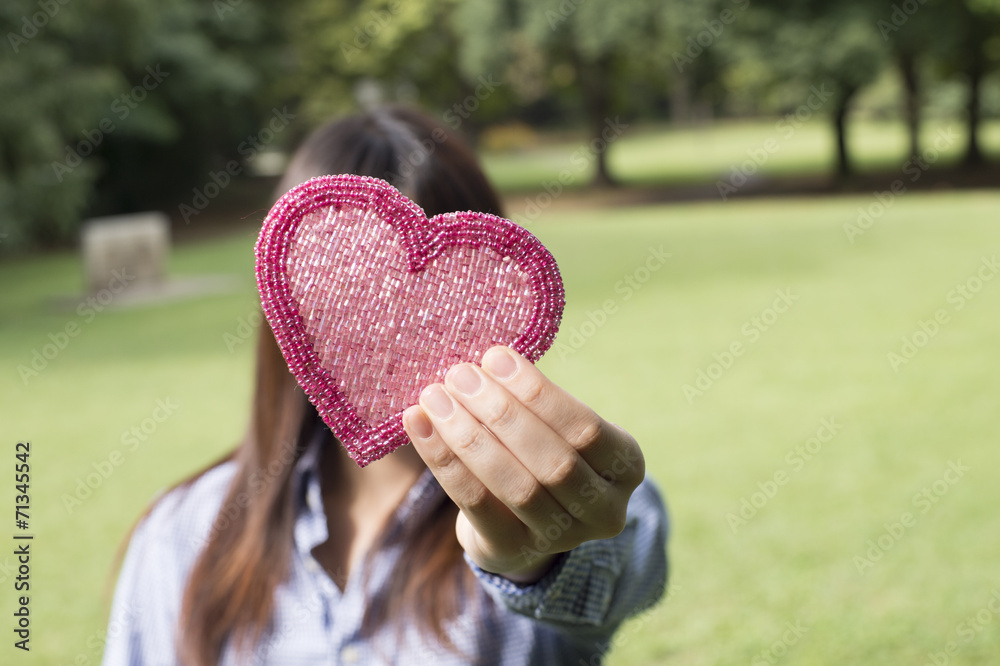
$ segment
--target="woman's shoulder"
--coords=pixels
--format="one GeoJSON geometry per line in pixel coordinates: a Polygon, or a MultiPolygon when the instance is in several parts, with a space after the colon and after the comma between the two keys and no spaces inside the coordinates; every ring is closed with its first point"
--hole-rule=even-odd
{"type": "Polygon", "coordinates": [[[236,470],[236,463],[228,461],[211,468],[189,482],[171,489],[154,499],[152,508],[137,525],[131,537],[118,579],[109,624],[103,664],[176,663],[166,655],[171,653],[187,577],[208,539],[236,470]]]}
{"type": "MultiPolygon", "coordinates": [[[[138,539],[156,544],[159,549],[177,549],[179,555],[185,553],[192,555],[198,553],[207,542],[236,471],[237,463],[230,460],[216,465],[189,482],[173,488],[155,498],[153,506],[149,512],[139,523],[133,536],[133,543],[138,539]]],[[[243,510],[238,505],[234,510],[243,510]]]]}

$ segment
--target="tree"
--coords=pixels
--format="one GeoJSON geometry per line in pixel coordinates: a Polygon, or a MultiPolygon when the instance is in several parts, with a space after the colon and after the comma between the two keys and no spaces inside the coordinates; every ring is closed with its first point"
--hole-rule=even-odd
{"type": "Polygon", "coordinates": [[[462,71],[468,79],[483,71],[504,71],[504,80],[509,81],[519,103],[527,104],[552,94],[555,89],[566,86],[579,101],[588,130],[596,169],[595,184],[609,185],[615,182],[608,169],[606,150],[610,143],[608,128],[617,114],[634,110],[627,93],[630,84],[640,75],[645,82],[662,70],[662,62],[653,57],[658,51],[657,38],[661,31],[661,4],[655,0],[633,0],[629,2],[612,2],[608,0],[514,0],[504,3],[487,0],[467,0],[456,14],[456,30],[460,39],[459,57],[462,71]]]}
{"type": "Polygon", "coordinates": [[[957,28],[951,31],[954,41],[953,59],[948,64],[964,73],[967,79],[968,91],[966,106],[968,137],[963,163],[967,166],[979,166],[985,162],[980,139],[981,111],[982,97],[981,90],[983,81],[988,74],[1000,67],[1000,52],[995,48],[996,36],[1000,31],[1000,0],[965,0],[960,2],[955,15],[957,28]]]}
{"type": "Polygon", "coordinates": [[[966,112],[969,136],[964,159],[965,164],[975,166],[984,162],[979,137],[981,114],[981,87],[983,79],[1000,64],[1000,56],[992,45],[1000,26],[1000,0],[964,0],[960,2],[945,2],[941,0],[928,0],[924,2],[900,3],[883,0],[873,5],[879,31],[891,46],[896,57],[906,92],[905,108],[910,137],[911,154],[918,154],[920,91],[918,67],[921,60],[928,61],[947,77],[965,76],[968,86],[966,112]]]}
{"type": "Polygon", "coordinates": [[[816,86],[827,86],[831,94],[826,95],[836,145],[836,173],[841,179],[853,174],[847,138],[847,120],[852,102],[859,91],[874,80],[883,69],[888,53],[884,40],[880,37],[867,5],[859,2],[828,3],[817,0],[766,0],[753,8],[754,21],[748,26],[763,60],[767,63],[776,82],[797,84],[803,90],[816,86]]]}
{"type": "MultiPolygon", "coordinates": [[[[311,123],[319,123],[335,113],[341,113],[372,101],[420,101],[427,106],[446,110],[461,102],[482,83],[474,79],[464,80],[458,70],[457,40],[450,24],[457,0],[302,0],[301,9],[290,19],[291,35],[298,59],[299,69],[292,82],[302,96],[302,109],[311,123]]],[[[453,126],[462,124],[472,116],[462,117],[456,114],[453,126]]],[[[476,102],[489,108],[491,100],[483,99],[476,102]]]]}
{"type": "Polygon", "coordinates": [[[870,5],[873,19],[880,35],[890,49],[903,86],[902,112],[907,128],[910,157],[920,155],[920,137],[922,97],[923,88],[921,74],[922,66],[932,60],[943,56],[948,48],[946,41],[938,38],[943,31],[942,26],[953,25],[951,7],[933,0],[921,5],[900,4],[894,0],[881,0],[870,5]]]}
{"type": "Polygon", "coordinates": [[[764,70],[767,66],[760,58],[755,36],[747,32],[746,27],[754,22],[751,0],[716,0],[696,3],[674,2],[663,3],[660,10],[662,38],[656,41],[660,48],[657,57],[664,62],[667,82],[671,90],[671,119],[677,122],[702,121],[716,116],[754,114],[768,106],[756,96],[772,77],[764,70]]]}
{"type": "Polygon", "coordinates": [[[195,183],[202,185],[213,165],[236,153],[241,139],[261,125],[269,110],[270,81],[280,76],[281,59],[273,56],[281,41],[267,12],[278,12],[277,0],[252,5],[231,0],[156,2],[152,0],[111,0],[101,3],[41,4],[24,0],[12,0],[0,12],[0,30],[11,53],[0,61],[0,96],[5,100],[0,112],[0,214],[8,228],[5,250],[70,242],[83,215],[125,212],[166,203],[173,205],[195,183]]]}
{"type": "Polygon", "coordinates": [[[52,242],[73,231],[79,212],[88,201],[90,185],[97,176],[96,164],[85,159],[93,150],[93,142],[84,137],[73,143],[80,128],[94,129],[105,99],[123,85],[121,77],[113,68],[76,62],[68,45],[52,37],[55,28],[45,29],[51,19],[47,13],[31,14],[38,7],[21,2],[7,5],[0,15],[0,26],[6,42],[3,47],[13,52],[0,59],[0,97],[5,101],[0,107],[0,218],[5,236],[2,249],[7,252],[27,247],[36,242],[52,242]],[[53,170],[52,163],[62,163],[76,178],[66,179],[66,173],[53,170]]]}

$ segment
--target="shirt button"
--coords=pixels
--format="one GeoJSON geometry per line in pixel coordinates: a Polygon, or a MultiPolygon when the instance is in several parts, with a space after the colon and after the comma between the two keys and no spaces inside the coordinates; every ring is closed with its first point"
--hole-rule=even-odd
{"type": "Polygon", "coordinates": [[[306,569],[311,573],[315,574],[319,572],[320,568],[317,562],[314,559],[310,558],[306,560],[305,565],[306,569]]]}
{"type": "Polygon", "coordinates": [[[360,655],[358,648],[352,645],[348,645],[341,650],[340,655],[342,663],[349,664],[358,662],[360,655]]]}

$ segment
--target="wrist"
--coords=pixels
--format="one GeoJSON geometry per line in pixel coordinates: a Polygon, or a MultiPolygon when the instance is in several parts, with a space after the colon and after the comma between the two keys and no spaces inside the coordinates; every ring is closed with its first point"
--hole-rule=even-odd
{"type": "Polygon", "coordinates": [[[485,564],[473,560],[479,568],[486,572],[502,577],[518,585],[530,585],[538,582],[553,569],[561,553],[553,553],[532,558],[531,562],[526,564],[523,560],[518,563],[507,566],[490,563],[485,564]]]}

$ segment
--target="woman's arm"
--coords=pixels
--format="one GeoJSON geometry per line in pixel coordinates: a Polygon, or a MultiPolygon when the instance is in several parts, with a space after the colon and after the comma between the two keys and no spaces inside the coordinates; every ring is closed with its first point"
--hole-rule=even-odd
{"type": "Polygon", "coordinates": [[[484,355],[482,369],[468,363],[451,368],[443,385],[426,387],[418,404],[404,412],[404,423],[413,444],[461,512],[456,525],[458,538],[480,577],[500,591],[499,598],[514,610],[566,625],[586,625],[593,634],[610,633],[620,621],[652,604],[662,593],[666,577],[665,544],[667,525],[662,501],[650,482],[644,483],[644,459],[636,440],[547,379],[537,368],[508,348],[493,348],[484,355]]]}
{"type": "Polygon", "coordinates": [[[489,595],[504,607],[552,626],[571,636],[595,654],[603,654],[609,648],[611,636],[623,621],[652,607],[663,595],[667,579],[666,541],[669,527],[663,501],[654,483],[648,477],[634,492],[629,504],[625,529],[613,538],[585,542],[559,558],[555,567],[542,580],[530,585],[518,585],[500,576],[485,572],[468,560],[489,595]]]}

